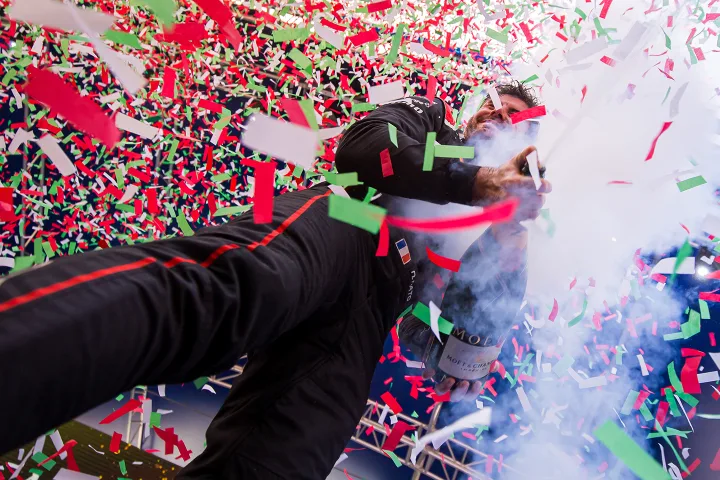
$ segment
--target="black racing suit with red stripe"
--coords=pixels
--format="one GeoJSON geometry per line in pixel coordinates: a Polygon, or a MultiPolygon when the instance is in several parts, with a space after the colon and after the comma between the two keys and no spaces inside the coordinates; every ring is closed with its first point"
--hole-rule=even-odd
{"type": "MultiPolygon", "coordinates": [[[[252,214],[244,214],[222,225],[202,229],[194,235],[67,256],[2,279],[0,298],[0,450],[4,453],[134,386],[185,382],[230,368],[245,353],[250,361],[207,431],[207,449],[180,472],[178,479],[324,479],[345,447],[364,409],[371,379],[385,339],[399,314],[413,303],[414,262],[404,264],[396,248],[385,257],[376,257],[377,237],[327,216],[329,188],[326,184],[276,197],[272,224],[254,225],[252,214]]],[[[431,172],[422,171],[426,132],[435,131],[440,144],[458,144],[462,141],[446,121],[446,106],[438,99],[409,98],[382,107],[349,128],[335,156],[340,172],[356,171],[365,187],[373,187],[385,194],[443,203],[469,203],[477,168],[454,159],[436,158],[431,172]],[[383,178],[379,151],[389,148],[395,175],[383,178]],[[388,122],[397,128],[397,147],[390,141],[388,122]]],[[[391,242],[404,235],[391,229],[391,242]]]]}

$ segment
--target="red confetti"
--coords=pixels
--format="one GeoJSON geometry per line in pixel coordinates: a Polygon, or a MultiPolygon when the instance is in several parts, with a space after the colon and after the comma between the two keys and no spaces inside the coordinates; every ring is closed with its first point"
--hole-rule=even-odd
{"type": "Polygon", "coordinates": [[[381,398],[394,414],[400,414],[403,410],[397,401],[390,392],[386,392],[381,395],[381,398]]]}
{"type": "Polygon", "coordinates": [[[88,97],[83,97],[72,87],[63,81],[61,77],[48,70],[32,69],[29,81],[25,87],[25,92],[31,97],[48,107],[53,113],[61,115],[80,130],[99,140],[111,149],[120,139],[120,133],[111,117],[106,116],[100,107],[88,97]]]}
{"type": "Polygon", "coordinates": [[[431,232],[445,232],[456,231],[488,223],[501,223],[509,220],[513,217],[519,201],[513,197],[505,201],[497,203],[484,209],[481,213],[444,218],[434,219],[413,219],[390,216],[385,217],[388,224],[399,228],[403,228],[414,231],[431,232]]]}
{"type": "Polygon", "coordinates": [[[514,114],[509,116],[513,125],[518,123],[522,121],[546,115],[546,108],[543,104],[539,106],[533,107],[514,114]]]}
{"type": "Polygon", "coordinates": [[[367,43],[379,40],[379,34],[375,29],[371,29],[366,31],[360,32],[348,38],[353,45],[357,47],[367,43]]]}
{"type": "Polygon", "coordinates": [[[410,430],[414,430],[415,427],[413,427],[400,419],[394,426],[392,430],[386,439],[381,448],[383,450],[394,451],[397,446],[402,438],[406,431],[410,430]]]}
{"type": "Polygon", "coordinates": [[[273,214],[274,191],[276,163],[275,161],[263,162],[247,159],[242,159],[241,164],[247,166],[253,167],[255,175],[253,202],[253,214],[254,222],[258,224],[271,223],[273,214]]]}
{"type": "Polygon", "coordinates": [[[672,122],[665,122],[662,127],[661,130],[654,139],[652,143],[649,151],[647,156],[645,160],[646,161],[650,160],[654,155],[655,150],[659,139],[662,134],[672,125],[672,122]]]}
{"type": "Polygon", "coordinates": [[[603,63],[609,66],[614,67],[616,63],[617,62],[613,59],[607,56],[604,56],[599,60],[603,63]]]}
{"type": "Polygon", "coordinates": [[[175,98],[175,86],[177,75],[175,70],[169,67],[165,67],[163,77],[163,87],[161,93],[162,96],[173,99],[175,98]]]}
{"type": "Polygon", "coordinates": [[[234,16],[230,9],[225,4],[218,0],[193,0],[209,17],[215,21],[219,28],[227,38],[232,45],[239,52],[243,37],[236,28],[234,22],[234,16]]]}
{"type": "Polygon", "coordinates": [[[685,393],[692,394],[700,394],[701,390],[697,373],[702,357],[690,357],[686,359],[681,371],[680,379],[685,393]]]}
{"type": "Polygon", "coordinates": [[[600,14],[600,18],[605,19],[613,0],[603,0],[603,7],[600,14]]]}
{"type": "Polygon", "coordinates": [[[122,440],[122,434],[117,432],[114,432],[111,439],[109,447],[110,452],[115,453],[119,452],[121,440],[122,440]]]}
{"type": "Polygon", "coordinates": [[[442,256],[434,252],[428,247],[426,247],[426,252],[431,262],[436,265],[440,267],[454,272],[458,272],[461,266],[461,261],[442,256]]]}
{"type": "Polygon", "coordinates": [[[379,11],[383,11],[392,8],[392,4],[390,0],[383,0],[374,2],[367,5],[368,13],[374,13],[379,11]]]}
{"type": "Polygon", "coordinates": [[[388,255],[389,247],[389,230],[386,222],[383,222],[380,229],[378,242],[378,246],[376,252],[376,256],[383,257],[388,255]]]}
{"type": "Polygon", "coordinates": [[[433,103],[436,95],[437,83],[437,79],[433,76],[429,75],[428,82],[426,98],[428,99],[430,103],[433,103]]]}
{"type": "Polygon", "coordinates": [[[383,177],[392,176],[394,173],[390,154],[387,148],[380,152],[381,165],[383,177]]]}
{"type": "Polygon", "coordinates": [[[286,97],[284,97],[279,99],[280,106],[287,114],[290,120],[290,122],[299,125],[310,128],[310,126],[304,112],[301,107],[299,101],[286,97]]]}
{"type": "Polygon", "coordinates": [[[102,425],[111,423],[126,414],[132,411],[141,406],[141,402],[136,399],[131,399],[123,405],[117,410],[113,412],[98,423],[102,425]]]}
{"type": "Polygon", "coordinates": [[[553,299],[553,305],[549,318],[550,321],[554,321],[556,319],[558,312],[559,308],[558,303],[556,299],[553,299]]]}

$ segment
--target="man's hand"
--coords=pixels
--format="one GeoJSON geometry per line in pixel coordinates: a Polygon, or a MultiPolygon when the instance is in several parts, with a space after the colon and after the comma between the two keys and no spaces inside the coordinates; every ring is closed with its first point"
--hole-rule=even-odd
{"type": "MultiPolygon", "coordinates": [[[[477,381],[459,380],[452,377],[448,377],[440,383],[435,385],[435,390],[438,395],[442,395],[451,390],[450,397],[451,402],[468,401],[474,400],[481,393],[483,385],[483,381],[477,381]]],[[[432,378],[436,371],[430,367],[426,367],[422,375],[425,380],[432,378]]]]}
{"type": "Polygon", "coordinates": [[[519,221],[537,218],[545,201],[544,194],[551,192],[552,188],[550,183],[542,178],[540,188],[536,189],[535,184],[532,178],[521,173],[522,169],[528,161],[527,157],[537,149],[533,146],[529,146],[505,164],[498,168],[481,168],[476,178],[473,190],[474,201],[476,205],[484,206],[513,197],[518,198],[520,202],[514,220],[519,221]]]}

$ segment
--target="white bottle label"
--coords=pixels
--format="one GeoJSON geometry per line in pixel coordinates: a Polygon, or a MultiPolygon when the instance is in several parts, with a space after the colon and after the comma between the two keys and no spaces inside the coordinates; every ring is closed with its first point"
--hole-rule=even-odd
{"type": "Polygon", "coordinates": [[[439,368],[447,374],[458,379],[471,380],[479,379],[488,375],[492,364],[499,356],[501,349],[502,348],[494,345],[488,346],[476,346],[465,343],[453,336],[449,336],[443,351],[439,364],[439,368]]]}

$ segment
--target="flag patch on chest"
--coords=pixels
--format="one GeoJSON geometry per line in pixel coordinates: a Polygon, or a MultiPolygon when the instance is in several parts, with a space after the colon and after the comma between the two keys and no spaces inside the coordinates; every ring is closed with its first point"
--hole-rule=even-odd
{"type": "Polygon", "coordinates": [[[403,264],[406,264],[410,262],[411,258],[408,246],[404,238],[394,243],[401,257],[403,264]]]}

